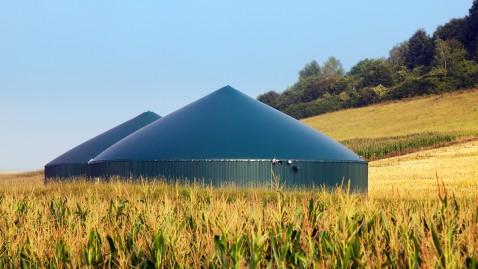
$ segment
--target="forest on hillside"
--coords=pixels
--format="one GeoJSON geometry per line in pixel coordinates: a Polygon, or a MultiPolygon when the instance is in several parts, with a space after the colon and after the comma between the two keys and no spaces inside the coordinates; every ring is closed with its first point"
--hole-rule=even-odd
{"type": "Polygon", "coordinates": [[[262,102],[298,119],[312,116],[347,108],[360,107],[384,101],[453,91],[461,89],[473,88],[478,86],[478,0],[474,0],[467,16],[453,19],[436,29],[431,36],[423,29],[419,29],[408,39],[391,48],[388,58],[368,59],[361,60],[346,73],[338,59],[331,57],[321,65],[314,60],[306,64],[303,69],[299,71],[299,77],[296,83],[281,93],[270,91],[261,95],[257,99],[262,102]]]}

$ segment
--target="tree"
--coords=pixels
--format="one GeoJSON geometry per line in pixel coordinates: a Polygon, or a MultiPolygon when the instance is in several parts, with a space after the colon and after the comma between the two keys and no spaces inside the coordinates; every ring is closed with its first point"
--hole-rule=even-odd
{"type": "Polygon", "coordinates": [[[453,90],[460,89],[473,88],[478,86],[478,63],[472,60],[465,60],[457,63],[451,67],[448,71],[448,76],[452,78],[456,83],[453,88],[453,90]]]}
{"type": "Polygon", "coordinates": [[[354,80],[359,88],[370,87],[374,87],[380,85],[387,87],[391,86],[393,83],[393,78],[391,66],[388,61],[383,58],[379,59],[366,59],[361,61],[351,68],[349,75],[353,77],[354,80]]]}
{"type": "Polygon", "coordinates": [[[396,83],[388,89],[386,94],[385,99],[398,99],[405,98],[422,95],[429,93],[429,88],[427,84],[423,79],[423,74],[427,73],[423,71],[424,67],[420,66],[412,70],[405,70],[400,76],[402,77],[398,80],[401,82],[396,83]]]}
{"type": "Polygon", "coordinates": [[[351,89],[350,82],[348,78],[344,76],[338,78],[332,83],[328,89],[328,92],[331,94],[340,94],[340,93],[348,90],[351,89]]]}
{"type": "Polygon", "coordinates": [[[280,94],[274,91],[270,91],[268,92],[258,96],[257,99],[257,100],[270,106],[276,108],[277,102],[277,100],[280,96],[280,94]]]}
{"type": "Polygon", "coordinates": [[[389,56],[388,60],[392,66],[392,67],[397,70],[402,68],[401,67],[406,65],[406,55],[408,51],[408,47],[409,47],[408,41],[404,41],[394,46],[389,52],[389,56]]]}
{"type": "Polygon", "coordinates": [[[443,40],[438,37],[435,41],[435,47],[434,58],[432,64],[433,67],[437,67],[441,68],[448,69],[452,67],[465,59],[466,55],[466,51],[463,46],[460,42],[454,39],[447,40],[443,40]]]}
{"type": "Polygon", "coordinates": [[[312,76],[319,76],[323,73],[322,72],[321,68],[317,62],[317,61],[314,60],[309,63],[305,65],[305,67],[301,70],[299,72],[299,80],[302,79],[312,76]]]}
{"type": "Polygon", "coordinates": [[[428,82],[430,90],[429,91],[433,93],[437,93],[454,90],[462,88],[473,88],[478,82],[478,64],[471,60],[467,60],[466,57],[467,53],[462,43],[453,39],[445,41],[437,38],[436,42],[436,46],[432,70],[424,76],[424,80],[428,82]]]}
{"type": "Polygon", "coordinates": [[[304,103],[293,104],[288,107],[284,112],[289,115],[297,119],[313,116],[330,112],[339,110],[343,108],[343,102],[338,95],[325,94],[324,96],[316,100],[310,102],[304,103]]]}
{"type": "Polygon", "coordinates": [[[322,84],[323,80],[319,77],[315,76],[311,76],[300,80],[297,84],[297,88],[302,92],[301,102],[309,102],[315,100],[321,96],[325,93],[325,90],[322,84]]]}
{"type": "Polygon", "coordinates": [[[433,35],[434,39],[438,38],[444,40],[449,40],[453,39],[458,41],[463,42],[464,34],[464,33],[466,26],[467,20],[464,18],[454,18],[456,19],[451,19],[449,22],[442,26],[438,26],[436,30],[433,35]]]}
{"type": "Polygon", "coordinates": [[[412,69],[419,66],[429,66],[433,58],[434,49],[434,45],[433,41],[430,36],[426,33],[424,29],[419,29],[408,41],[408,49],[405,58],[405,63],[408,68],[412,69]]]}
{"type": "Polygon", "coordinates": [[[420,79],[424,82],[428,90],[428,93],[436,94],[437,93],[441,93],[453,90],[457,88],[457,83],[454,78],[449,76],[448,70],[442,67],[435,67],[432,69],[420,79]]]}
{"type": "Polygon", "coordinates": [[[358,91],[353,93],[351,103],[352,107],[361,107],[369,105],[374,103],[377,102],[378,98],[377,94],[375,92],[372,88],[368,87],[364,88],[363,88],[358,91]]]}
{"type": "Polygon", "coordinates": [[[466,27],[464,33],[463,44],[468,53],[469,58],[478,61],[478,0],[474,0],[472,6],[469,10],[469,14],[466,18],[466,27]]]}
{"type": "Polygon", "coordinates": [[[276,100],[276,106],[275,108],[281,111],[283,111],[289,106],[292,104],[296,103],[300,103],[302,92],[295,87],[291,87],[282,93],[276,100]]]}
{"type": "Polygon", "coordinates": [[[328,60],[323,64],[322,71],[323,77],[327,79],[328,78],[336,76],[343,76],[344,74],[344,70],[340,61],[334,57],[332,56],[328,58],[328,60]]]}

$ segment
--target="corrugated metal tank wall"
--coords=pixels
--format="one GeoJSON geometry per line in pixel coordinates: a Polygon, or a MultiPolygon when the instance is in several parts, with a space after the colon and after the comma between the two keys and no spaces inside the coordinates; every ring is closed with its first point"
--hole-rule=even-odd
{"type": "Polygon", "coordinates": [[[264,186],[269,186],[276,175],[281,183],[288,187],[317,187],[324,186],[328,188],[347,185],[349,181],[352,191],[367,193],[368,189],[368,166],[366,162],[328,161],[292,160],[289,165],[288,160],[278,160],[274,163],[270,160],[162,160],[160,161],[120,161],[98,162],[89,165],[90,177],[107,178],[116,176],[122,178],[158,178],[168,180],[178,180],[185,179],[192,181],[202,182],[208,185],[219,186],[231,183],[239,187],[264,186]]]}
{"type": "Polygon", "coordinates": [[[45,168],[44,172],[45,176],[45,182],[47,182],[49,178],[50,179],[57,179],[64,178],[62,179],[77,177],[87,177],[88,175],[88,164],[83,164],[79,163],[77,164],[62,164],[46,165],[45,168]]]}

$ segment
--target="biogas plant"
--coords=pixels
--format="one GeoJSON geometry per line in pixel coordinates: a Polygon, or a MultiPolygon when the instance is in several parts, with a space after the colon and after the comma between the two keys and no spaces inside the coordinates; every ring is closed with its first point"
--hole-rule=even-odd
{"type": "Polygon", "coordinates": [[[230,86],[226,86],[162,118],[151,112],[147,112],[80,145],[60,156],[45,166],[45,181],[81,176],[107,179],[113,177],[136,179],[189,180],[215,186],[231,183],[243,187],[270,185],[271,180],[278,180],[287,187],[334,187],[350,183],[351,190],[367,193],[368,183],[368,165],[366,161],[338,142],[291,117],[246,95],[230,86]]]}

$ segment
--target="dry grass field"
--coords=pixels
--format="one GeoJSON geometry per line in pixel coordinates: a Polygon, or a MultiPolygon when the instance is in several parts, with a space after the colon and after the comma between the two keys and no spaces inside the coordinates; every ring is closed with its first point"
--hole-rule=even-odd
{"type": "Polygon", "coordinates": [[[478,89],[439,95],[421,97],[403,101],[376,105],[360,108],[350,109],[304,119],[302,122],[339,141],[358,138],[376,138],[407,135],[411,134],[432,132],[441,133],[478,134],[478,89]]]}
{"type": "Polygon", "coordinates": [[[0,171],[0,175],[5,175],[9,174],[22,173],[19,171],[0,171]]]}
{"type": "Polygon", "coordinates": [[[380,160],[369,163],[369,195],[374,196],[389,196],[391,192],[404,197],[415,196],[437,196],[437,183],[444,185],[449,194],[462,195],[473,197],[478,197],[478,140],[467,142],[446,147],[427,150],[401,156],[380,160]]]}

